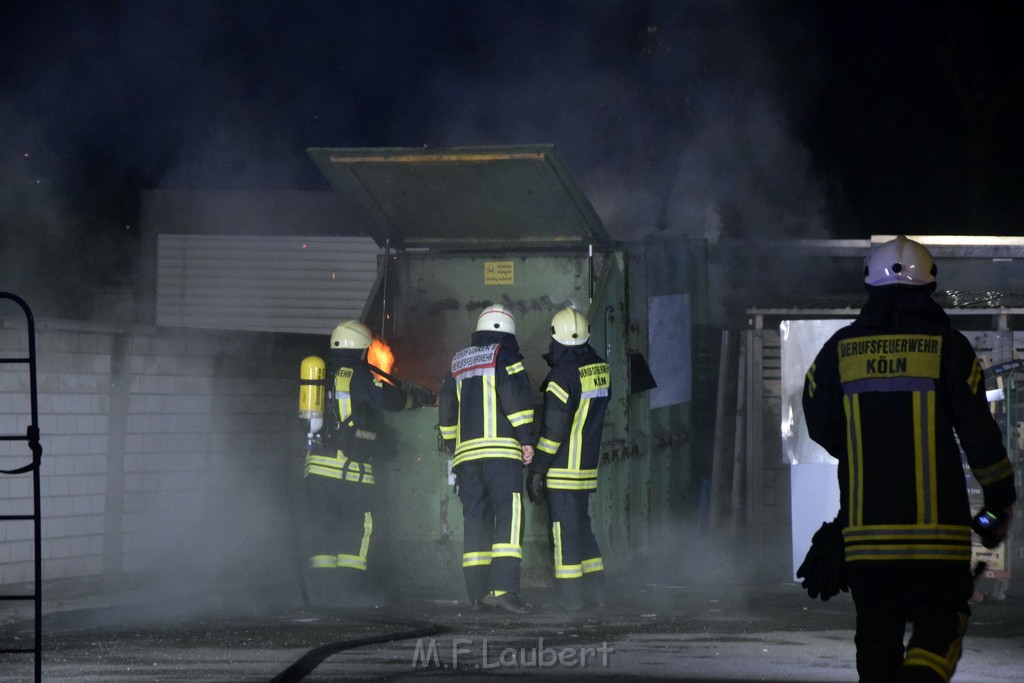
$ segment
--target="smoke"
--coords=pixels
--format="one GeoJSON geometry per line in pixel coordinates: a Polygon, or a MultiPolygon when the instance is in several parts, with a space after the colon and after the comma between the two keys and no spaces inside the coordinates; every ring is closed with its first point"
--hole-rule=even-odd
{"type": "Polygon", "coordinates": [[[131,284],[136,275],[138,196],[142,189],[171,188],[216,190],[329,189],[304,150],[312,146],[446,146],[554,143],[613,235],[624,240],[652,235],[828,237],[824,191],[798,129],[821,78],[812,67],[817,48],[796,6],[765,8],[755,3],[690,0],[683,2],[562,1],[501,6],[471,2],[381,3],[377,2],[169,3],[144,1],[85,5],[65,1],[13,12],[1,30],[6,70],[0,81],[0,118],[5,130],[0,192],[7,210],[0,224],[6,246],[18,240],[33,257],[15,259],[31,273],[71,252],[68,277],[48,284],[23,281],[5,259],[4,277],[64,303],[59,312],[88,317],[91,307],[80,301],[92,286],[131,284]],[[31,172],[24,175],[24,152],[31,153],[31,172]]]}
{"type": "Polygon", "coordinates": [[[123,471],[123,482],[112,481],[111,499],[123,498],[123,514],[112,516],[122,528],[108,542],[118,538],[121,568],[129,578],[119,592],[134,591],[145,596],[132,618],[153,620],[252,611],[300,603],[299,578],[305,555],[297,539],[302,535],[302,436],[295,412],[291,378],[295,357],[301,357],[306,344],[275,344],[260,336],[221,336],[192,332],[163,331],[156,340],[138,333],[115,350],[114,386],[138,386],[133,396],[112,395],[112,422],[117,423],[118,411],[127,410],[123,464],[115,456],[108,464],[109,472],[123,471]],[[167,356],[121,356],[131,348],[146,348],[160,342],[167,356]],[[172,393],[152,393],[157,384],[174,388],[172,393]]]}
{"type": "Polygon", "coordinates": [[[720,236],[828,237],[825,189],[813,170],[811,157],[790,119],[817,84],[817,74],[798,64],[795,52],[807,47],[807,39],[790,24],[747,3],[697,2],[673,3],[562,3],[559,11],[572,16],[564,31],[552,31],[554,11],[546,6],[527,6],[498,28],[482,22],[473,38],[490,46],[489,59],[445,65],[431,76],[434,114],[428,136],[418,142],[445,145],[553,142],[569,161],[570,169],[615,237],[626,239],[665,233],[715,239],[720,236]]]}
{"type": "Polygon", "coordinates": [[[674,521],[668,524],[654,525],[649,531],[649,552],[642,569],[643,579],[650,582],[703,587],[728,585],[743,586],[754,586],[764,579],[765,567],[770,565],[763,555],[750,555],[748,542],[737,534],[721,529],[709,531],[692,522],[674,521]]]}
{"type": "Polygon", "coordinates": [[[796,68],[793,54],[807,39],[754,3],[693,0],[687,2],[561,1],[501,5],[473,2],[382,3],[375,1],[337,3],[308,0],[290,3],[55,3],[36,13],[25,12],[2,28],[9,68],[0,82],[0,120],[6,133],[0,175],[0,197],[5,205],[3,278],[15,292],[26,286],[62,315],[90,316],[81,299],[91,286],[130,283],[136,251],[138,191],[170,187],[219,190],[326,189],[326,183],[304,153],[308,146],[443,146],[554,143],[613,235],[621,240],[656,235],[828,237],[823,189],[795,127],[802,103],[817,86],[815,73],[796,68]]]}
{"type": "Polygon", "coordinates": [[[74,307],[69,292],[53,285],[58,263],[63,277],[74,279],[80,274],[80,262],[70,259],[62,263],[61,255],[76,253],[76,242],[66,228],[77,223],[73,208],[68,206],[55,182],[46,172],[45,163],[47,158],[44,132],[37,126],[23,121],[19,111],[10,102],[0,99],[0,129],[5,131],[0,147],[5,163],[0,163],[0,203],[4,216],[0,221],[0,289],[23,295],[36,310],[67,311],[74,307]]]}

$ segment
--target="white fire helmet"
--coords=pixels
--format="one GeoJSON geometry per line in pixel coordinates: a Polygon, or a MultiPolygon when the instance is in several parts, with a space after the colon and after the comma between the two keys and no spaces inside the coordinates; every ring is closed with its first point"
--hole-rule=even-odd
{"type": "Polygon", "coordinates": [[[478,319],[476,331],[497,331],[512,334],[516,334],[516,323],[513,314],[505,307],[499,304],[495,304],[487,307],[482,311],[478,319]]]}
{"type": "Polygon", "coordinates": [[[373,340],[373,335],[370,329],[364,324],[354,320],[349,320],[341,323],[335,328],[331,336],[330,343],[330,348],[335,349],[367,349],[371,344],[373,340]]]}
{"type": "Polygon", "coordinates": [[[577,346],[586,343],[590,336],[590,328],[585,316],[577,310],[567,307],[557,312],[551,320],[551,338],[565,346],[577,346]]]}
{"type": "Polygon", "coordinates": [[[893,240],[873,247],[865,261],[864,280],[868,286],[907,285],[921,286],[934,283],[937,270],[930,253],[922,244],[900,235],[893,240]]]}

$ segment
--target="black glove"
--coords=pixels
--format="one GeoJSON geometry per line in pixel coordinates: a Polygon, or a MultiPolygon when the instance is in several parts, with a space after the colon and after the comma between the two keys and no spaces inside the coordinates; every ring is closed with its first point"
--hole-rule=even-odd
{"type": "Polygon", "coordinates": [[[1008,508],[1001,512],[990,511],[986,506],[972,520],[971,527],[979,536],[984,547],[988,549],[993,549],[1003,542],[1008,534],[1010,522],[1012,518],[1012,508],[1008,508]]]}
{"type": "Polygon", "coordinates": [[[402,383],[402,389],[406,391],[412,398],[413,403],[412,407],[419,408],[417,407],[434,406],[437,402],[437,396],[430,390],[407,381],[402,383]]]}
{"type": "Polygon", "coordinates": [[[449,442],[441,434],[439,425],[435,425],[435,429],[437,432],[436,438],[437,442],[437,448],[439,453],[443,453],[447,455],[453,455],[453,447],[449,445],[449,442]]]}
{"type": "Polygon", "coordinates": [[[526,482],[526,492],[530,501],[539,505],[545,501],[546,497],[546,473],[533,469],[529,469],[527,473],[526,482]]]}
{"type": "Polygon", "coordinates": [[[812,538],[812,543],[803,562],[797,571],[796,576],[803,579],[801,585],[812,599],[816,598],[820,595],[822,601],[826,601],[841,591],[848,592],[848,588],[845,570],[845,551],[842,530],[838,518],[832,522],[824,523],[812,538]]]}

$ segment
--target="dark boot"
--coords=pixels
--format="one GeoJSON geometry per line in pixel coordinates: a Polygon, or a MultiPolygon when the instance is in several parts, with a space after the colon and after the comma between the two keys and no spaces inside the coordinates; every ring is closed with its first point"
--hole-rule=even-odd
{"type": "Polygon", "coordinates": [[[569,612],[578,612],[587,608],[587,604],[582,579],[557,579],[556,584],[558,590],[562,607],[569,612]]]}
{"type": "Polygon", "coordinates": [[[306,574],[308,597],[311,607],[324,607],[329,596],[330,592],[328,585],[330,577],[329,574],[330,570],[324,569],[311,569],[306,574]]]}
{"type": "Polygon", "coordinates": [[[492,610],[492,607],[485,603],[481,597],[476,599],[471,599],[469,602],[471,610],[475,612],[488,612],[492,610]]]}
{"type": "Polygon", "coordinates": [[[520,615],[529,614],[532,610],[531,606],[523,602],[516,593],[505,592],[500,597],[490,593],[484,596],[481,601],[482,605],[498,610],[520,615]]]}
{"type": "Polygon", "coordinates": [[[585,591],[585,595],[584,600],[588,607],[599,609],[604,608],[606,601],[605,578],[603,571],[584,573],[583,580],[585,591]]]}

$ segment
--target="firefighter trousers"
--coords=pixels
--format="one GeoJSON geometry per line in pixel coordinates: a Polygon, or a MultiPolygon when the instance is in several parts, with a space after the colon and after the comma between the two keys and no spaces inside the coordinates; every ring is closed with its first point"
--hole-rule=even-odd
{"type": "Polygon", "coordinates": [[[479,600],[489,591],[519,592],[522,549],[523,504],[522,500],[523,478],[521,461],[510,458],[483,458],[462,463],[456,467],[457,484],[464,517],[463,571],[470,600],[479,600]]]}
{"type": "Polygon", "coordinates": [[[551,523],[554,575],[559,586],[570,600],[589,599],[601,601],[604,597],[594,596],[586,597],[581,587],[584,583],[591,593],[598,584],[597,580],[604,568],[597,541],[593,532],[589,510],[589,503],[592,491],[573,491],[548,488],[547,495],[551,523]]]}
{"type": "Polygon", "coordinates": [[[930,567],[889,569],[869,568],[849,568],[849,585],[856,609],[856,660],[860,681],[867,683],[897,681],[946,682],[952,677],[961,655],[962,641],[970,612],[968,603],[973,591],[973,579],[967,565],[934,569],[930,567]],[[905,628],[908,622],[913,624],[912,634],[904,647],[905,628]]]}
{"type": "Polygon", "coordinates": [[[365,577],[373,527],[371,507],[374,488],[372,484],[342,480],[312,474],[305,477],[309,516],[309,566],[314,587],[327,592],[360,592],[366,585],[365,577]]]}

